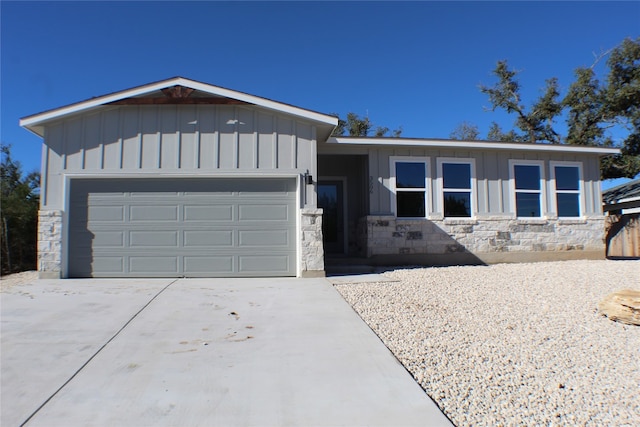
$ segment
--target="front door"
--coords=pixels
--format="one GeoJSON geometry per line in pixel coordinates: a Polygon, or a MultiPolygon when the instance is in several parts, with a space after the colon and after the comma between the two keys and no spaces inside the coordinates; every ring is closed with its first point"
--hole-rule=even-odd
{"type": "Polygon", "coordinates": [[[344,184],[342,180],[318,181],[318,206],[323,209],[323,220],[322,224],[324,251],[328,254],[345,254],[344,199],[344,184]]]}

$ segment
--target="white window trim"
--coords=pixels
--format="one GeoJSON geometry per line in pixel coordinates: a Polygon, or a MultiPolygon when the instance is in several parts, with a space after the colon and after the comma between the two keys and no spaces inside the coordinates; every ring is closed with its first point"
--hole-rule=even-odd
{"type": "Polygon", "coordinates": [[[585,209],[586,203],[584,190],[583,167],[583,163],[575,161],[550,161],[550,174],[551,200],[553,211],[558,217],[560,219],[568,219],[585,218],[585,209]],[[578,167],[578,190],[556,190],[555,171],[556,166],[565,167],[578,167]],[[557,204],[557,193],[564,194],[578,194],[579,208],[580,213],[578,217],[560,217],[557,204]]]}
{"type": "MultiPolygon", "coordinates": [[[[436,185],[438,193],[438,196],[436,200],[436,210],[445,217],[444,206],[444,192],[458,192],[465,193],[470,192],[470,199],[471,219],[475,218],[477,214],[477,190],[476,167],[475,158],[450,158],[445,157],[441,158],[437,158],[437,172],[436,185]],[[467,164],[470,165],[471,189],[445,189],[443,179],[443,163],[467,164]]],[[[462,219],[466,217],[449,217],[456,219],[462,219]]]]}
{"type": "MultiPolygon", "coordinates": [[[[531,160],[509,159],[509,182],[511,198],[510,205],[511,212],[514,217],[525,220],[538,219],[546,219],[547,207],[546,175],[544,161],[540,160],[531,160]],[[517,165],[539,166],[540,170],[540,217],[517,217],[516,198],[515,177],[515,166],[519,166],[517,165]]],[[[523,191],[521,192],[532,192],[531,190],[523,191]]]]}
{"type": "Polygon", "coordinates": [[[430,175],[431,166],[429,157],[413,156],[390,156],[389,161],[390,168],[389,179],[391,194],[391,210],[393,215],[397,217],[396,190],[397,192],[396,185],[396,163],[421,163],[425,165],[425,185],[424,190],[420,189],[402,189],[398,191],[424,191],[425,193],[425,217],[398,217],[398,219],[422,219],[427,218],[431,210],[431,173],[430,175]]]}

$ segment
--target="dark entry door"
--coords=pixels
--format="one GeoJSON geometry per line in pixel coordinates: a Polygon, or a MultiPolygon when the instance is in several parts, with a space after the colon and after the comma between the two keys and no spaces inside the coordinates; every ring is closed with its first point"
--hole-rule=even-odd
{"type": "Polygon", "coordinates": [[[323,209],[323,220],[322,224],[324,251],[328,254],[345,254],[345,249],[344,244],[345,240],[344,219],[344,194],[343,181],[335,180],[318,182],[318,206],[323,209]]]}

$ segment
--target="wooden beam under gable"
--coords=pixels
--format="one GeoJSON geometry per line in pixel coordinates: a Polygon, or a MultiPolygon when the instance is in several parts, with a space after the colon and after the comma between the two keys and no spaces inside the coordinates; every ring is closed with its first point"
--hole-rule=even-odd
{"type": "Polygon", "coordinates": [[[232,105],[251,105],[250,103],[226,97],[191,97],[195,89],[179,85],[175,85],[167,88],[159,89],[165,97],[131,97],[111,102],[105,105],[157,105],[180,104],[199,104],[232,105]]]}
{"type": "Polygon", "coordinates": [[[171,98],[173,99],[178,98],[182,99],[183,98],[189,98],[192,93],[194,89],[179,85],[166,88],[160,90],[167,98],[171,98]]]}
{"type": "Polygon", "coordinates": [[[209,97],[197,98],[173,98],[151,97],[141,97],[135,98],[127,98],[105,104],[106,105],[149,105],[190,104],[204,104],[227,105],[253,105],[250,103],[228,98],[209,97]]]}

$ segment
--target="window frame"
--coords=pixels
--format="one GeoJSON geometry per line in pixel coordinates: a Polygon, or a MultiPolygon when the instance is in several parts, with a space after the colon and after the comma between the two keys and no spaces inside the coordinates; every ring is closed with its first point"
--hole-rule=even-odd
{"type": "Polygon", "coordinates": [[[389,179],[391,211],[397,219],[424,219],[429,216],[431,204],[431,179],[430,170],[431,168],[430,157],[420,156],[389,156],[389,166],[390,168],[389,179]],[[402,188],[398,189],[396,186],[396,163],[417,163],[424,164],[425,168],[425,183],[424,188],[402,188]],[[424,207],[425,215],[422,217],[399,217],[397,213],[397,192],[424,192],[425,205],[424,207]]]}
{"type": "Polygon", "coordinates": [[[437,199],[437,212],[441,213],[444,218],[457,219],[472,219],[476,217],[477,213],[477,189],[476,166],[475,158],[440,157],[442,158],[437,158],[437,187],[439,196],[437,199]],[[468,164],[470,167],[470,189],[450,188],[444,188],[443,164],[468,164]],[[468,193],[470,194],[470,217],[448,217],[445,215],[444,194],[445,192],[468,193]]]}
{"type": "Polygon", "coordinates": [[[583,171],[583,163],[578,161],[550,161],[549,164],[550,170],[550,174],[551,200],[553,211],[559,219],[574,219],[583,218],[585,214],[585,197],[583,171]],[[576,167],[578,170],[578,190],[557,190],[555,171],[555,167],[576,167]],[[557,197],[558,194],[578,194],[578,200],[579,216],[560,216],[558,208],[557,197]]]}
{"type": "Polygon", "coordinates": [[[509,181],[511,197],[511,205],[512,214],[518,219],[527,220],[546,219],[547,215],[547,195],[546,197],[545,162],[542,160],[509,159],[509,181]],[[540,171],[540,188],[538,191],[530,190],[517,190],[515,180],[515,166],[538,166],[540,171]],[[517,215],[517,193],[533,193],[538,192],[540,196],[539,200],[540,208],[540,216],[532,217],[527,216],[523,217],[517,215]]]}

